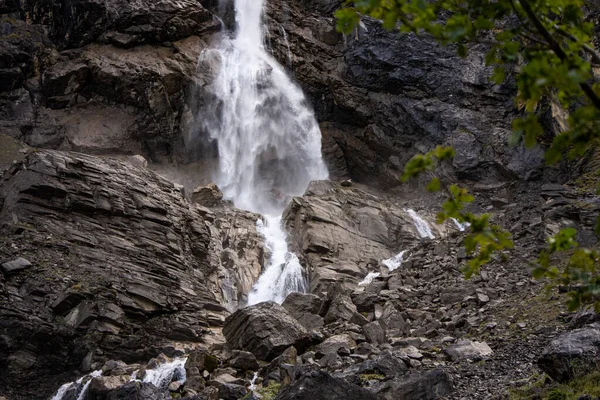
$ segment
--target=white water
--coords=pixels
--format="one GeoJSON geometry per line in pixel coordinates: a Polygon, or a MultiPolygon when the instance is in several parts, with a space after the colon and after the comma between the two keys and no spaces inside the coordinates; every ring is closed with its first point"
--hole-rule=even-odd
{"type": "Polygon", "coordinates": [[[458,220],[454,218],[450,218],[453,222],[457,229],[462,232],[466,230],[470,225],[470,223],[466,222],[462,223],[458,221],[458,220]]]}
{"type": "Polygon", "coordinates": [[[391,271],[393,271],[399,268],[402,264],[404,260],[404,255],[406,252],[406,250],[402,251],[396,255],[388,259],[382,261],[383,264],[391,271]]]}
{"type": "Polygon", "coordinates": [[[362,286],[364,285],[365,286],[371,284],[374,279],[380,276],[380,273],[378,272],[369,272],[365,278],[360,282],[359,281],[358,285],[362,286]]]}
{"type": "Polygon", "coordinates": [[[293,253],[288,251],[285,232],[281,226],[281,217],[265,216],[265,221],[259,220],[257,223],[257,229],[265,238],[265,244],[271,255],[267,266],[252,290],[248,295],[248,304],[251,305],[266,301],[274,301],[280,303],[284,301],[286,296],[293,291],[301,292],[305,292],[307,288],[307,281],[303,273],[298,257],[293,253]]]}
{"type": "Polygon", "coordinates": [[[411,209],[404,209],[409,215],[413,221],[413,222],[421,238],[427,238],[434,239],[435,237],[428,223],[422,218],[418,214],[418,213],[411,209]]]}
{"type": "Polygon", "coordinates": [[[62,400],[65,395],[68,391],[77,387],[78,389],[78,395],[77,400],[85,400],[87,397],[87,391],[92,379],[102,375],[102,370],[98,370],[91,373],[80,378],[74,382],[67,383],[61,386],[57,392],[52,398],[51,400],[62,400]],[[85,378],[89,378],[86,383],[81,386],[85,378]]]}
{"type": "Polygon", "coordinates": [[[220,55],[221,64],[215,81],[210,89],[219,105],[217,114],[204,116],[205,128],[217,142],[219,157],[219,171],[215,179],[227,198],[231,199],[237,207],[264,214],[264,221],[259,228],[265,237],[267,247],[271,253],[271,258],[257,283],[249,295],[249,304],[270,300],[282,302],[291,291],[305,291],[306,281],[298,258],[288,251],[285,232],[281,225],[280,216],[290,196],[301,195],[312,180],[327,178],[328,174],[321,155],[321,132],[301,90],[287,75],[284,69],[265,49],[262,19],[264,0],[235,0],[237,28],[235,38],[225,38],[217,50],[220,55]]]}
{"type": "Polygon", "coordinates": [[[186,358],[177,358],[172,361],[158,365],[155,369],[146,370],[146,373],[143,379],[143,382],[152,384],[160,389],[167,389],[169,384],[172,382],[174,377],[179,381],[186,381],[186,375],[185,366],[186,358]]]}
{"type": "Polygon", "coordinates": [[[253,378],[252,379],[250,383],[249,390],[253,392],[256,390],[256,382],[258,378],[258,372],[254,372],[253,378]]]}

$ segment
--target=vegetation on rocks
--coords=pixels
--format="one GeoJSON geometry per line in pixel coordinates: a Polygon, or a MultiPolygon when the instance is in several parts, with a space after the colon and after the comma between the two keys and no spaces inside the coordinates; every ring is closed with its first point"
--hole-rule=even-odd
{"type": "Polygon", "coordinates": [[[539,399],[542,400],[566,400],[591,399],[600,397],[600,372],[595,372],[562,384],[551,380],[545,376],[534,376],[531,383],[511,390],[510,395],[511,400],[539,399]]]}

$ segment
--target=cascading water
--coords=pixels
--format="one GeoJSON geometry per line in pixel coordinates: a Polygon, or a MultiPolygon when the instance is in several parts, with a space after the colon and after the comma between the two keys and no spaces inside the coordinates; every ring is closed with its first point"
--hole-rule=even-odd
{"type": "Polygon", "coordinates": [[[404,209],[409,215],[413,221],[414,224],[419,234],[423,238],[427,238],[434,239],[435,237],[427,221],[420,217],[417,212],[411,209],[404,209]]]}
{"type": "Polygon", "coordinates": [[[234,37],[224,39],[218,49],[221,64],[215,80],[210,90],[216,99],[213,114],[203,115],[204,128],[217,143],[219,155],[219,171],[215,179],[227,198],[231,198],[237,207],[264,214],[264,220],[259,222],[258,228],[265,238],[270,257],[268,264],[248,297],[249,305],[268,300],[281,302],[291,291],[305,291],[306,281],[298,258],[288,250],[285,232],[281,225],[281,214],[288,199],[295,195],[301,195],[312,180],[327,178],[328,174],[321,153],[321,134],[313,113],[300,89],[287,75],[284,69],[265,49],[262,19],[264,0],[235,0],[235,6],[237,29],[234,37]]]}

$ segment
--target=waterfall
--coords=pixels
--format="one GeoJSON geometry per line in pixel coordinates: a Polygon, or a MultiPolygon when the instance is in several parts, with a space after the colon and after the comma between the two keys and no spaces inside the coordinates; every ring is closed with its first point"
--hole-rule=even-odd
{"type": "Polygon", "coordinates": [[[450,218],[453,222],[457,229],[462,232],[466,230],[469,226],[470,228],[470,223],[466,222],[462,223],[458,221],[458,220],[454,218],[450,218]]]}
{"type": "Polygon", "coordinates": [[[312,180],[326,179],[328,175],[321,153],[321,135],[319,127],[302,91],[287,75],[283,67],[266,51],[262,19],[264,0],[234,0],[237,26],[235,36],[226,36],[217,49],[221,64],[214,82],[209,89],[216,100],[212,114],[201,115],[205,131],[216,141],[219,155],[219,170],[215,179],[227,198],[232,199],[236,207],[264,214],[264,219],[259,227],[270,253],[270,260],[248,297],[249,304],[267,300],[282,301],[291,291],[305,291],[306,283],[299,259],[287,249],[286,234],[281,224],[281,213],[292,195],[301,195],[312,180]]]}
{"type": "Polygon", "coordinates": [[[396,255],[388,259],[382,261],[382,265],[383,264],[391,271],[393,271],[401,266],[404,260],[404,255],[407,251],[405,250],[403,251],[402,251],[396,255]]]}
{"type": "Polygon", "coordinates": [[[67,383],[61,386],[57,392],[50,400],[62,400],[69,393],[71,394],[66,398],[73,398],[73,395],[77,395],[77,400],[83,400],[87,399],[87,391],[92,379],[95,377],[98,377],[102,375],[102,370],[98,370],[91,373],[80,378],[74,382],[67,383]],[[84,384],[83,382],[87,377],[87,380],[84,384]]]}
{"type": "Polygon", "coordinates": [[[413,221],[414,224],[421,238],[425,238],[427,237],[431,239],[435,238],[434,234],[433,234],[429,225],[425,220],[418,215],[418,213],[411,209],[404,209],[409,215],[413,221]]]}
{"type": "Polygon", "coordinates": [[[380,273],[378,272],[369,272],[366,276],[362,281],[357,284],[360,286],[365,286],[371,284],[374,279],[380,276],[380,273]]]}
{"type": "Polygon", "coordinates": [[[186,372],[185,368],[186,358],[177,358],[172,361],[160,364],[156,368],[147,370],[143,379],[143,382],[152,384],[159,389],[167,389],[169,384],[174,380],[181,381],[186,381],[186,372]]]}

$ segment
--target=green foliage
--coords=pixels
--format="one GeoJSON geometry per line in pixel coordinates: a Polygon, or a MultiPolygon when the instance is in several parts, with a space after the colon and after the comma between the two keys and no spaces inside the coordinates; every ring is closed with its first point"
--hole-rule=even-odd
{"type": "Polygon", "coordinates": [[[600,397],[600,372],[594,372],[572,381],[566,384],[562,384],[552,381],[544,376],[535,378],[531,384],[510,390],[510,400],[520,400],[536,398],[546,400],[576,400],[589,395],[591,399],[600,397]]]}
{"type": "MultiPolygon", "coordinates": [[[[518,89],[514,104],[522,115],[513,121],[513,134],[509,142],[515,144],[524,143],[526,147],[535,147],[545,134],[539,115],[542,99],[553,99],[569,115],[567,128],[552,138],[545,155],[547,164],[555,163],[565,156],[571,159],[582,156],[588,151],[597,147],[600,137],[600,84],[593,78],[592,65],[600,65],[600,54],[595,51],[592,42],[595,27],[584,18],[584,0],[346,0],[346,6],[336,13],[338,30],[349,34],[364,15],[380,20],[386,29],[431,36],[443,45],[453,45],[460,56],[467,56],[471,43],[483,43],[487,45],[486,64],[495,67],[490,80],[499,86],[510,79],[518,89]]],[[[596,311],[600,311],[600,273],[598,269],[598,255],[595,251],[579,248],[575,240],[576,231],[568,229],[550,239],[546,250],[541,253],[534,269],[534,277],[547,278],[556,285],[571,287],[569,308],[574,309],[583,304],[595,302],[596,311]],[[551,265],[550,261],[554,253],[571,251],[567,265],[561,269],[551,265]]],[[[473,275],[498,252],[512,247],[510,235],[499,227],[489,224],[490,215],[476,216],[463,211],[464,206],[474,200],[466,190],[454,185],[449,188],[449,197],[439,215],[440,222],[452,217],[472,225],[465,242],[466,251],[472,256],[464,270],[467,277],[473,275]]],[[[439,147],[435,151],[413,157],[406,166],[401,179],[405,181],[421,173],[435,169],[436,161],[454,156],[451,148],[439,147]]],[[[431,191],[439,191],[442,183],[435,177],[426,188],[431,191]]],[[[596,233],[600,235],[600,218],[596,226],[596,233]]]]}
{"type": "Polygon", "coordinates": [[[274,381],[272,381],[266,386],[264,386],[256,391],[261,397],[262,400],[274,400],[277,395],[281,387],[281,384],[274,381]]]}

